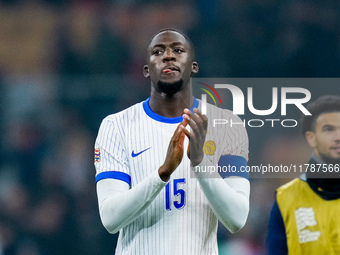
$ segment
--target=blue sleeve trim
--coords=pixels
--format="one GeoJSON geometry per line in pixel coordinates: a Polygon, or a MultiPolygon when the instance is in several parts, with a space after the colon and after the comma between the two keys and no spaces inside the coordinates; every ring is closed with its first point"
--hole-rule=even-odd
{"type": "Polygon", "coordinates": [[[281,212],[278,206],[278,204],[276,200],[275,201],[271,211],[268,228],[266,248],[267,248],[267,255],[286,255],[288,254],[288,250],[286,232],[281,212]]]}
{"type": "Polygon", "coordinates": [[[101,180],[104,179],[109,179],[107,178],[115,179],[123,181],[127,183],[131,186],[131,176],[125,173],[116,171],[107,171],[109,172],[105,172],[99,173],[96,177],[96,183],[101,180]]]}
{"type": "Polygon", "coordinates": [[[224,178],[232,176],[237,176],[245,178],[249,181],[249,174],[247,170],[247,165],[248,167],[247,161],[244,157],[240,156],[232,155],[225,155],[220,158],[218,165],[223,170],[220,173],[221,177],[224,178]]]}

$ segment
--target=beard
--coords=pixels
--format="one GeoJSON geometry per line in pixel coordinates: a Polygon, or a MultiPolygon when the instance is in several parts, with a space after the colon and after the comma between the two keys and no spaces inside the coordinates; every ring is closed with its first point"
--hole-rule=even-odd
{"type": "Polygon", "coordinates": [[[336,164],[340,164],[340,158],[336,158],[327,156],[326,155],[320,154],[320,158],[326,163],[328,164],[332,164],[334,165],[336,164]]]}
{"type": "Polygon", "coordinates": [[[307,171],[307,178],[315,179],[312,181],[316,183],[317,183],[318,186],[326,190],[330,190],[334,188],[335,190],[340,192],[340,178],[339,171],[335,169],[337,168],[334,166],[339,166],[340,162],[340,158],[330,156],[322,154],[319,151],[319,156],[318,156],[321,161],[317,161],[317,162],[316,166],[315,163],[311,163],[311,165],[315,165],[312,172],[312,169],[307,171]]]}
{"type": "Polygon", "coordinates": [[[157,86],[160,91],[164,93],[168,96],[170,97],[174,95],[176,93],[182,89],[183,85],[183,80],[181,79],[177,81],[172,83],[165,82],[159,81],[157,82],[157,86]]]}

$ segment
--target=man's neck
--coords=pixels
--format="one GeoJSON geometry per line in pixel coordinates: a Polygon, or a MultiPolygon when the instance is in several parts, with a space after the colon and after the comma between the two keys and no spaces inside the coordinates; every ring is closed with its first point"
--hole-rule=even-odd
{"type": "Polygon", "coordinates": [[[321,164],[328,164],[325,162],[320,158],[313,152],[312,157],[311,155],[311,160],[314,160],[316,163],[321,164]]]}
{"type": "Polygon", "coordinates": [[[152,111],[160,116],[172,118],[181,116],[183,114],[183,110],[186,108],[190,109],[193,104],[194,99],[193,98],[191,90],[184,91],[180,91],[171,96],[169,96],[164,93],[160,93],[152,88],[150,98],[149,105],[152,111]]]}
{"type": "Polygon", "coordinates": [[[328,170],[332,169],[327,167],[328,164],[318,157],[313,153],[313,154],[308,163],[309,168],[314,170],[312,171],[307,171],[307,182],[313,191],[321,197],[326,200],[331,200],[340,198],[340,180],[337,175],[333,174],[329,172],[322,172],[322,170],[328,170]],[[322,166],[327,168],[322,168],[320,172],[317,169],[322,166]]]}

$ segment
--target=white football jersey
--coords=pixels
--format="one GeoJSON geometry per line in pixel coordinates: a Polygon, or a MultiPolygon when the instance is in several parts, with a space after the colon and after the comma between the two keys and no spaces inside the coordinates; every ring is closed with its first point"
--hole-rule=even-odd
{"type": "MultiPolygon", "coordinates": [[[[137,219],[120,230],[116,251],[116,254],[144,254],[153,255],[174,254],[179,255],[218,254],[217,239],[217,232],[218,220],[213,212],[190,167],[190,162],[185,151],[182,162],[172,175],[169,181],[165,187],[137,219]]],[[[182,117],[168,118],[157,115],[149,108],[148,99],[118,113],[110,115],[104,119],[100,127],[95,146],[95,158],[96,176],[100,175],[104,178],[114,178],[127,182],[131,189],[152,173],[156,171],[164,162],[170,140],[177,126],[183,119],[182,117]]],[[[233,115],[231,111],[218,108],[212,105],[207,104],[208,129],[204,151],[213,165],[217,165],[223,155],[235,155],[247,160],[248,152],[248,137],[244,126],[238,116],[233,115]],[[227,120],[227,123],[214,125],[212,119],[227,120]],[[231,127],[230,122],[239,123],[231,127]]],[[[200,102],[195,98],[193,107],[199,108],[200,102]]],[[[185,150],[188,145],[188,139],[185,137],[185,150]]]]}

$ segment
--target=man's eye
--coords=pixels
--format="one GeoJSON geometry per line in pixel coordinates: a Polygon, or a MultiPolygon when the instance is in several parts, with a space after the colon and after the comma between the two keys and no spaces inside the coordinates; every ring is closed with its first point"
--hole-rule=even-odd
{"type": "Polygon", "coordinates": [[[326,132],[330,132],[333,131],[333,127],[332,127],[326,126],[328,127],[324,127],[324,131],[326,132]]]}
{"type": "Polygon", "coordinates": [[[173,50],[177,53],[181,53],[185,51],[181,48],[177,48],[173,50]]]}
{"type": "Polygon", "coordinates": [[[153,51],[152,54],[155,55],[160,55],[162,52],[162,50],[159,50],[157,49],[153,51]]]}

